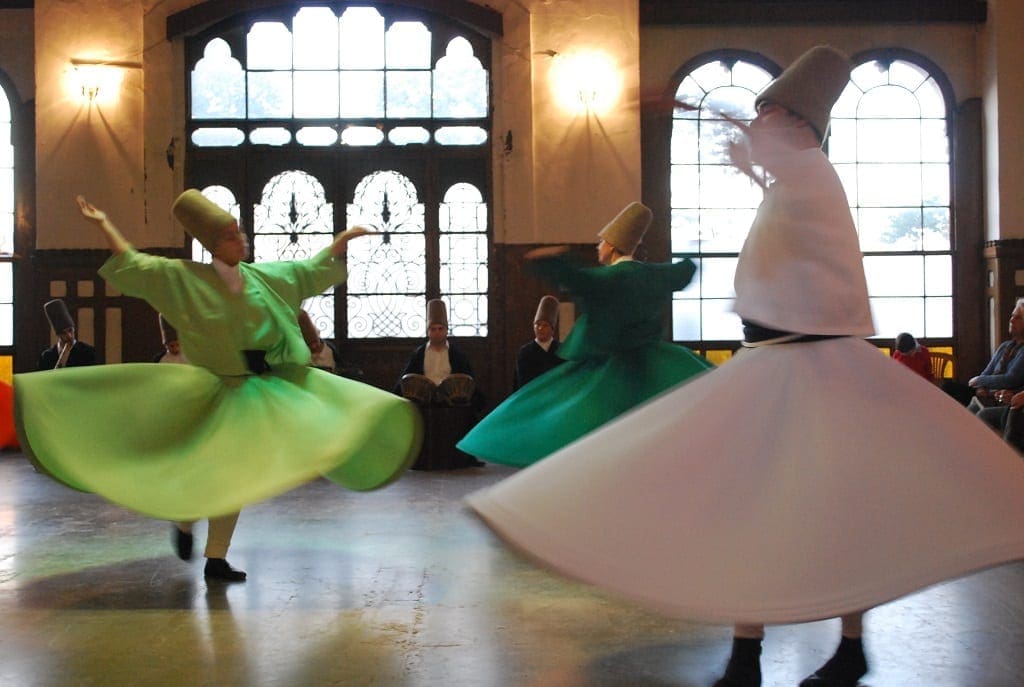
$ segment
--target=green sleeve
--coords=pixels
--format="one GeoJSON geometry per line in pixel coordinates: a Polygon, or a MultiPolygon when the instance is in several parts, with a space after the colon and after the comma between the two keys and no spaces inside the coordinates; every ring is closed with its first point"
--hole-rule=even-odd
{"type": "Polygon", "coordinates": [[[320,294],[330,287],[344,282],[347,276],[347,267],[343,261],[334,259],[327,247],[312,258],[307,260],[258,263],[250,266],[258,271],[277,294],[297,307],[302,300],[320,294]]]}

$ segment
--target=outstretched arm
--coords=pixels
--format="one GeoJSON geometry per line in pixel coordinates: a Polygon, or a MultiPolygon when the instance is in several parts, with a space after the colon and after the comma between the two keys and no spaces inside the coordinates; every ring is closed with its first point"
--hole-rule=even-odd
{"type": "Polygon", "coordinates": [[[330,249],[331,255],[336,259],[344,256],[347,250],[347,245],[348,241],[365,235],[378,233],[372,227],[365,225],[356,225],[337,235],[330,249]]]}
{"type": "Polygon", "coordinates": [[[91,204],[80,194],[76,199],[84,217],[98,224],[104,234],[111,249],[115,255],[121,254],[132,248],[131,244],[126,240],[114,224],[110,221],[105,212],[97,208],[91,204]]]}

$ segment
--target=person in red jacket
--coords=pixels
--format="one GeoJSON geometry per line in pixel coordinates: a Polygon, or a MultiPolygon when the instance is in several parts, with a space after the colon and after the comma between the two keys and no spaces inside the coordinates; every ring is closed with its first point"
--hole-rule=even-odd
{"type": "Polygon", "coordinates": [[[895,342],[895,349],[892,357],[929,381],[935,381],[932,370],[930,353],[927,347],[919,343],[911,334],[904,332],[897,336],[895,342]]]}

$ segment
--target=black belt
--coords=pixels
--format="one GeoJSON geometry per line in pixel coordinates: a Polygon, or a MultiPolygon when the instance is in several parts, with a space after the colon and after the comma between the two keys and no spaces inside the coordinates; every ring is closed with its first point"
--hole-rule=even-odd
{"type": "Polygon", "coordinates": [[[782,339],[777,343],[796,343],[813,342],[850,336],[843,334],[832,335],[810,334],[801,334],[768,328],[742,319],[744,339],[745,343],[757,343],[773,339],[782,339]]]}
{"type": "Polygon", "coordinates": [[[271,367],[266,361],[266,351],[262,350],[246,350],[242,351],[246,361],[247,368],[253,373],[259,375],[271,371],[271,367]]]}

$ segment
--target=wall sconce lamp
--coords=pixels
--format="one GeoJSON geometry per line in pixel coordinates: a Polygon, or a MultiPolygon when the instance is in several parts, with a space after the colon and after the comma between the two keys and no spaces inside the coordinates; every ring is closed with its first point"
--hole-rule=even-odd
{"type": "Polygon", "coordinates": [[[111,102],[116,101],[124,75],[125,69],[142,69],[142,64],[137,62],[98,60],[72,58],[71,63],[71,87],[76,94],[90,103],[97,102],[111,102]]]}
{"type": "Polygon", "coordinates": [[[561,107],[569,112],[580,113],[604,114],[617,102],[621,89],[621,76],[613,60],[605,53],[599,51],[581,52],[570,54],[560,54],[550,51],[553,61],[551,69],[551,82],[555,98],[561,107]]]}

